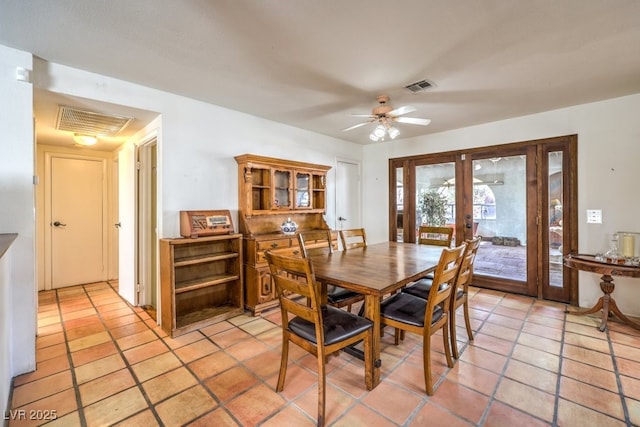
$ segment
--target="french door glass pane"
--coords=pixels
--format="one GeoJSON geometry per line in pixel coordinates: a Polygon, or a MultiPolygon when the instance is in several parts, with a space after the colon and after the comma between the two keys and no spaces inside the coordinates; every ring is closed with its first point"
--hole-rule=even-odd
{"type": "Polygon", "coordinates": [[[404,242],[403,236],[404,224],[405,219],[403,214],[404,212],[403,206],[404,200],[403,194],[404,189],[403,180],[403,168],[396,168],[396,199],[397,217],[396,221],[397,229],[397,242],[404,242]]]}
{"type": "Polygon", "coordinates": [[[526,281],[527,267],[527,223],[526,155],[473,160],[473,220],[474,234],[483,237],[474,265],[474,270],[476,274],[521,281],[526,281]]]}
{"type": "Polygon", "coordinates": [[[442,163],[418,166],[416,168],[416,227],[423,225],[429,225],[440,226],[447,225],[455,228],[455,163],[450,162],[448,163],[442,163]],[[442,207],[442,211],[435,209],[430,201],[442,207]]]}
{"type": "Polygon", "coordinates": [[[548,281],[550,286],[559,287],[563,287],[563,261],[562,257],[563,219],[563,187],[562,183],[563,169],[563,153],[559,151],[548,153],[548,172],[549,170],[548,185],[549,227],[549,247],[548,256],[549,274],[548,281]]]}

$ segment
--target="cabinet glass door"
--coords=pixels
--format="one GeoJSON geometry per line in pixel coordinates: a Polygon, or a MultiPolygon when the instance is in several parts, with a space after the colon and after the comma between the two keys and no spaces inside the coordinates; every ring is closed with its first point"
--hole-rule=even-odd
{"type": "Polygon", "coordinates": [[[274,198],[273,205],[274,209],[291,209],[291,171],[274,170],[274,198]]]}
{"type": "Polygon", "coordinates": [[[310,173],[296,172],[295,175],[295,208],[310,208],[311,204],[310,191],[311,175],[310,173]]]}

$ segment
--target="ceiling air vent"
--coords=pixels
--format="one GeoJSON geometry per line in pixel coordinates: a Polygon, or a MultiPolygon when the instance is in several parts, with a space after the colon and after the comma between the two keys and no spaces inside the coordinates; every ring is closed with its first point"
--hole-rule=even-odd
{"type": "Polygon", "coordinates": [[[415,93],[425,91],[430,88],[434,86],[433,85],[432,83],[426,80],[421,80],[421,81],[413,83],[409,85],[408,85],[404,87],[408,89],[412,92],[415,93]]]}
{"type": "Polygon", "coordinates": [[[128,126],[133,119],[132,117],[119,116],[84,110],[66,106],[59,106],[56,128],[60,130],[90,135],[110,136],[114,136],[128,126]]]}

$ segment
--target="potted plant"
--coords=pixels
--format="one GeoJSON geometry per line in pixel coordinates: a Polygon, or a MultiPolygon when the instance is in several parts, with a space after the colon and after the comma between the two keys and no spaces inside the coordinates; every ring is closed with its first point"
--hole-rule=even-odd
{"type": "Polygon", "coordinates": [[[420,210],[422,217],[422,224],[432,226],[444,226],[446,222],[447,204],[447,197],[433,190],[429,190],[421,194],[418,201],[418,209],[420,210]]]}

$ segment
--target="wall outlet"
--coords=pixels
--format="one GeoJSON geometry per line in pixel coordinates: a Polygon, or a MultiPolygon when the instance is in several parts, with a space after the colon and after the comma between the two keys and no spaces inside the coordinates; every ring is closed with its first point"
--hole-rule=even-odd
{"type": "Polygon", "coordinates": [[[587,210],[587,223],[602,224],[602,210],[598,209],[599,210],[587,210]]]}

